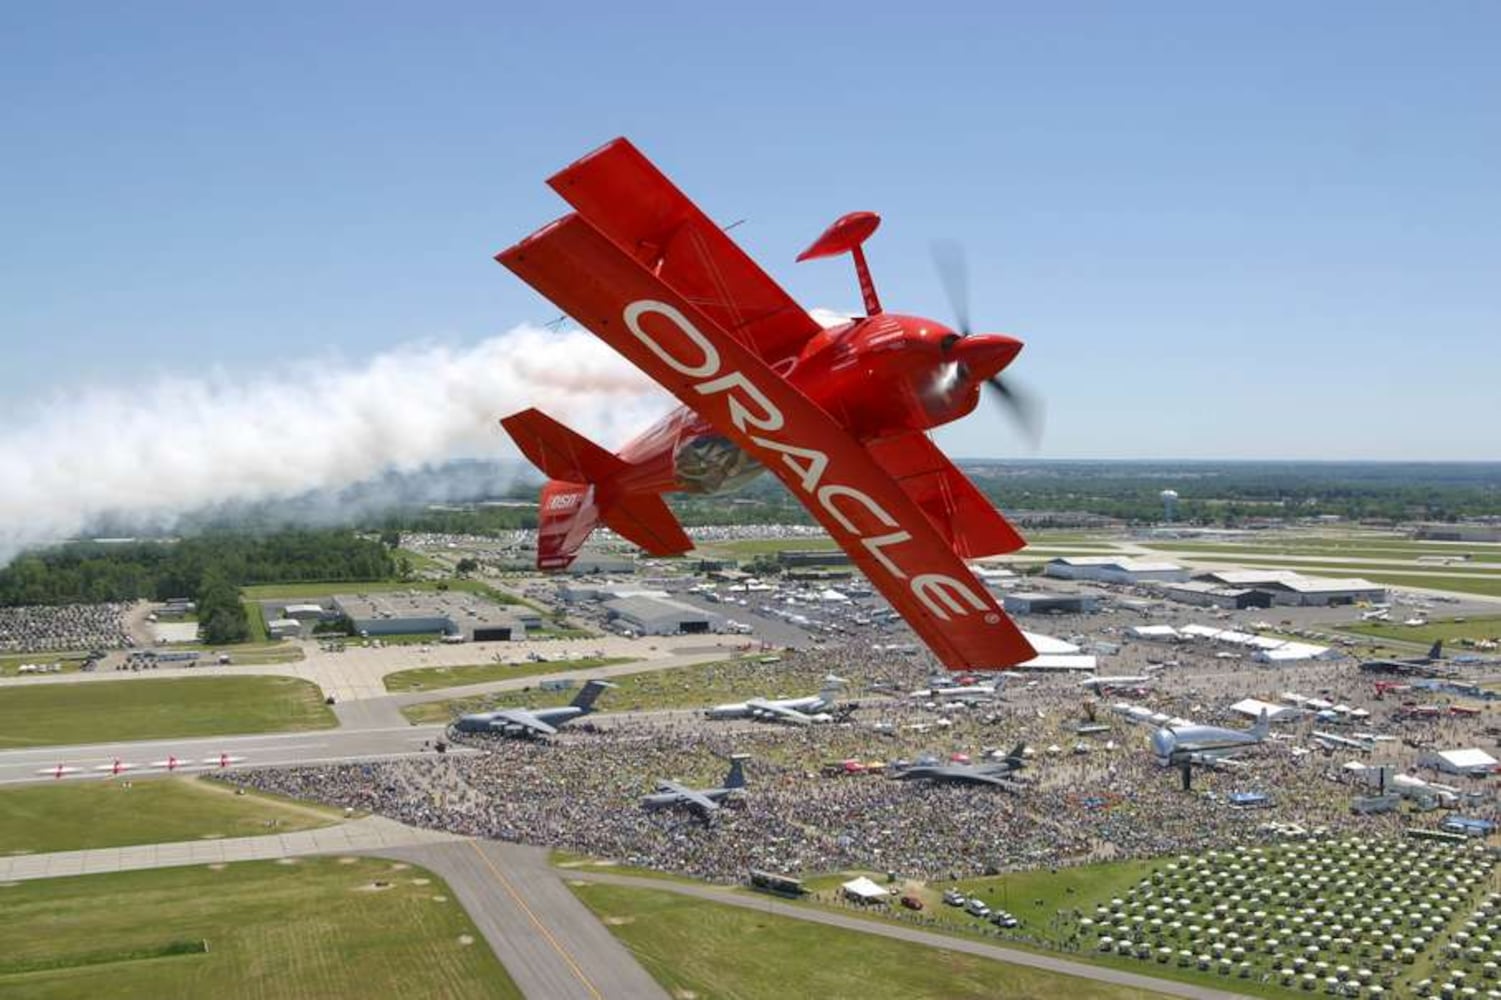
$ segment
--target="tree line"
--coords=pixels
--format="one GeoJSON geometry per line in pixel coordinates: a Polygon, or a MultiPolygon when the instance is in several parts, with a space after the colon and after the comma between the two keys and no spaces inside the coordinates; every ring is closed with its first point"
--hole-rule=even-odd
{"type": "Polygon", "coordinates": [[[173,541],[151,541],[116,543],[74,543],[22,555],[0,571],[0,606],[47,605],[187,597],[198,602],[200,622],[213,608],[228,609],[223,593],[227,587],[238,607],[239,587],[267,583],[322,582],[389,579],[398,575],[398,561],[387,546],[345,530],[297,530],[257,536],[216,533],[173,541]]]}

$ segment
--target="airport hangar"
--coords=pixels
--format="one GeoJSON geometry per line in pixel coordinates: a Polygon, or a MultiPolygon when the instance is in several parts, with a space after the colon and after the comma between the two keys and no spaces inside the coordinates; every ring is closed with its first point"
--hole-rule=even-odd
{"type": "Polygon", "coordinates": [[[671,635],[717,633],[725,631],[726,619],[722,615],[670,597],[665,591],[642,589],[638,586],[623,586],[567,584],[559,587],[559,597],[568,604],[594,600],[600,603],[610,621],[627,627],[641,635],[671,635]]]}
{"type": "Polygon", "coordinates": [[[1187,581],[1191,575],[1187,569],[1169,562],[1123,558],[1115,556],[1087,556],[1083,557],[1059,557],[1049,560],[1044,569],[1044,575],[1058,579],[1083,580],[1120,584],[1166,583],[1187,581]]]}
{"type": "Polygon", "coordinates": [[[1387,589],[1383,586],[1360,578],[1332,578],[1310,577],[1286,570],[1227,570],[1200,574],[1196,580],[1216,587],[1257,591],[1268,595],[1271,605],[1300,606],[1349,606],[1361,601],[1384,603],[1387,599],[1387,589]]]}
{"type": "Polygon", "coordinates": [[[479,642],[523,639],[528,629],[541,628],[541,615],[530,607],[501,605],[467,592],[397,591],[364,595],[335,595],[332,600],[334,612],[349,617],[358,635],[369,637],[439,633],[451,640],[460,639],[479,642]]]}

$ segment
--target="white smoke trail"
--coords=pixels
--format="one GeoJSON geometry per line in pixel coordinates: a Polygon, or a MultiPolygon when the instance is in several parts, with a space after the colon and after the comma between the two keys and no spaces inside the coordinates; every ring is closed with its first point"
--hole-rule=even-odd
{"type": "Polygon", "coordinates": [[[13,414],[0,434],[0,567],[25,548],[77,535],[104,514],[117,523],[170,525],[182,514],[222,502],[271,500],[357,484],[386,470],[409,471],[455,458],[517,456],[497,420],[525,406],[537,406],[609,448],[669,406],[671,400],[600,341],[583,331],[556,333],[525,325],[470,347],[417,346],[394,349],[355,369],[298,369],[280,377],[232,378],[228,373],[164,377],[142,387],[86,388],[20,416],[13,414]]]}

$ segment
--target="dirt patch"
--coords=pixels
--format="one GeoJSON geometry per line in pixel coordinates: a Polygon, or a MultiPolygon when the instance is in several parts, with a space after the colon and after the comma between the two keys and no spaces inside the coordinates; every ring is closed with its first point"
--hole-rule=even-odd
{"type": "Polygon", "coordinates": [[[19,887],[20,882],[12,881],[0,882],[0,888],[6,888],[19,887]]]}
{"type": "Polygon", "coordinates": [[[634,917],[621,917],[614,916],[603,919],[607,925],[614,926],[621,926],[633,923],[635,919],[634,917]]]}
{"type": "Polygon", "coordinates": [[[392,864],[390,870],[395,871],[400,871],[409,869],[411,866],[406,863],[397,862],[392,864]]]}
{"type": "Polygon", "coordinates": [[[355,857],[342,857],[336,860],[338,864],[345,865],[349,865],[357,863],[359,859],[355,857]]]}
{"type": "Polygon", "coordinates": [[[214,863],[207,865],[207,869],[214,871],[221,871],[227,868],[227,863],[214,863]]]}
{"type": "Polygon", "coordinates": [[[678,988],[673,990],[672,997],[676,1000],[697,1000],[698,994],[692,990],[684,988],[678,988]]]}
{"type": "Polygon", "coordinates": [[[617,861],[613,859],[598,859],[589,863],[595,867],[614,867],[618,865],[617,861]]]}
{"type": "Polygon", "coordinates": [[[286,857],[284,858],[277,859],[276,863],[282,865],[295,865],[299,863],[297,858],[286,857]]]}
{"type": "Polygon", "coordinates": [[[224,835],[220,833],[209,833],[205,834],[201,834],[199,839],[206,840],[212,840],[223,839],[224,835]]]}
{"type": "Polygon", "coordinates": [[[426,878],[415,878],[411,880],[413,885],[422,886],[430,885],[431,880],[426,878]]]}
{"type": "Polygon", "coordinates": [[[375,881],[367,884],[355,887],[353,891],[362,892],[376,892],[388,890],[394,887],[393,883],[382,881],[375,881]]]}
{"type": "Polygon", "coordinates": [[[443,903],[448,901],[448,896],[439,894],[441,895],[435,895],[431,897],[433,901],[443,903]]]}
{"type": "Polygon", "coordinates": [[[466,934],[462,934],[457,939],[459,944],[463,946],[469,946],[475,944],[475,939],[473,936],[466,934]]]}

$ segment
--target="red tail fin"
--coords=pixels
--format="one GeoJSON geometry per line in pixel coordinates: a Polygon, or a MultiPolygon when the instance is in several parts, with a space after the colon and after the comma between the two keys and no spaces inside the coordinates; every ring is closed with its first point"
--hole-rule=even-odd
{"type": "Polygon", "coordinates": [[[694,547],[658,493],[629,492],[622,481],[632,466],[537,410],[531,409],[504,418],[501,422],[525,456],[552,479],[540,494],[538,569],[566,569],[597,524],[601,522],[651,555],[678,555],[694,547]]]}

